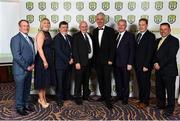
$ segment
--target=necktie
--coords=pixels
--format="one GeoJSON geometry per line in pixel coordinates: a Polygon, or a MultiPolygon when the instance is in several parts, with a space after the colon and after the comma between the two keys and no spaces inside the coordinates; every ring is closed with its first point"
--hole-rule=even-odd
{"type": "Polygon", "coordinates": [[[88,53],[91,53],[91,49],[88,37],[87,38],[86,32],[84,35],[85,39],[88,49],[88,53]]]}
{"type": "Polygon", "coordinates": [[[162,38],[159,42],[157,50],[159,50],[160,46],[161,46],[165,39],[166,38],[162,38]]]}
{"type": "Polygon", "coordinates": [[[142,35],[141,33],[138,34],[137,42],[139,45],[142,35]]]}
{"type": "Polygon", "coordinates": [[[71,45],[67,35],[65,35],[65,40],[68,44],[71,48],[71,45]]]}
{"type": "Polygon", "coordinates": [[[118,48],[120,41],[121,33],[119,33],[116,39],[117,44],[117,48],[118,48]]]}
{"type": "Polygon", "coordinates": [[[25,37],[27,41],[31,47],[31,48],[33,52],[33,60],[35,57],[35,52],[34,47],[28,36],[25,37]]]}

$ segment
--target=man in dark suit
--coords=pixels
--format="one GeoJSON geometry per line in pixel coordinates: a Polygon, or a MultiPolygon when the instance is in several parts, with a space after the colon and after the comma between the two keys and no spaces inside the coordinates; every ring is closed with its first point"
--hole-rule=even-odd
{"type": "Polygon", "coordinates": [[[151,73],[153,65],[153,59],[154,49],[155,39],[155,35],[148,30],[147,31],[148,24],[148,20],[143,18],[139,20],[139,32],[137,35],[136,44],[135,61],[135,68],[136,74],[139,90],[139,100],[138,104],[140,108],[143,108],[149,105],[150,89],[151,85],[150,80],[151,73]]]}
{"type": "Polygon", "coordinates": [[[35,53],[34,46],[34,42],[32,38],[28,36],[29,28],[30,30],[29,22],[26,20],[20,20],[19,23],[19,30],[20,32],[11,39],[11,43],[10,44],[11,50],[13,57],[13,73],[16,86],[16,111],[21,115],[26,115],[29,113],[26,111],[34,111],[34,108],[30,106],[29,100],[31,84],[32,75],[32,71],[34,68],[34,63],[35,53]]]}
{"type": "Polygon", "coordinates": [[[158,109],[165,109],[163,116],[171,116],[173,113],[175,106],[175,83],[176,77],[178,74],[177,64],[176,57],[179,47],[179,40],[175,37],[170,34],[171,30],[170,25],[167,23],[162,23],[160,26],[160,32],[161,38],[157,39],[155,56],[154,59],[154,66],[156,73],[156,89],[157,105],[156,105],[158,109]],[[166,90],[167,92],[167,101],[168,103],[166,107],[166,90]]]}
{"type": "Polygon", "coordinates": [[[115,78],[116,90],[117,96],[116,101],[121,100],[122,100],[122,104],[124,105],[128,104],[129,92],[129,86],[130,76],[130,72],[132,69],[133,64],[134,60],[135,46],[135,36],[131,33],[127,31],[126,30],[127,25],[126,20],[122,19],[118,21],[118,32],[116,35],[116,47],[115,64],[115,78]]]}
{"type": "Polygon", "coordinates": [[[55,66],[57,79],[56,96],[57,97],[56,101],[58,106],[61,107],[63,106],[63,100],[67,100],[70,99],[70,87],[71,67],[72,63],[73,65],[72,52],[72,46],[71,41],[72,43],[72,38],[71,36],[67,34],[68,30],[68,23],[64,21],[61,21],[59,25],[59,33],[54,37],[54,41],[55,59],[55,66]]]}
{"type": "Polygon", "coordinates": [[[111,100],[111,77],[112,65],[114,60],[115,50],[115,34],[114,29],[107,26],[105,26],[105,17],[104,13],[99,12],[96,17],[96,22],[98,27],[93,30],[94,47],[95,65],[97,74],[97,78],[99,83],[99,87],[101,95],[101,98],[97,100],[101,101],[105,100],[105,103],[108,109],[112,109],[113,108],[111,100]]]}
{"type": "Polygon", "coordinates": [[[82,104],[81,93],[81,84],[83,84],[83,99],[91,101],[90,100],[89,96],[91,92],[89,88],[89,83],[90,69],[92,61],[93,53],[93,42],[90,34],[88,32],[87,34],[88,27],[87,23],[85,21],[81,21],[79,26],[80,30],[80,31],[74,34],[73,37],[73,55],[75,66],[75,99],[76,97],[75,101],[78,105],[82,104]]]}

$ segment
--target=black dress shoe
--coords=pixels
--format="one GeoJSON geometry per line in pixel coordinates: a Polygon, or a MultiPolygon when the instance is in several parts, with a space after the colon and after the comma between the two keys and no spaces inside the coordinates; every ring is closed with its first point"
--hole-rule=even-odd
{"type": "Polygon", "coordinates": [[[75,99],[75,103],[78,105],[82,105],[83,103],[81,99],[75,99]]]}
{"type": "Polygon", "coordinates": [[[25,106],[24,109],[26,111],[30,111],[31,112],[35,111],[34,107],[32,106],[25,106]]]}
{"type": "Polygon", "coordinates": [[[128,103],[128,101],[122,101],[122,105],[127,105],[128,103]]]}
{"type": "Polygon", "coordinates": [[[63,101],[56,101],[57,104],[60,108],[63,107],[63,101]]]}
{"type": "Polygon", "coordinates": [[[169,117],[173,115],[173,113],[171,112],[165,111],[163,114],[163,116],[168,118],[169,117]]]}
{"type": "Polygon", "coordinates": [[[18,114],[22,115],[23,116],[28,115],[28,113],[22,108],[20,109],[18,109],[16,110],[18,114]]]}
{"type": "Polygon", "coordinates": [[[112,103],[108,102],[105,103],[107,108],[110,110],[114,109],[113,108],[113,107],[112,103]]]}
{"type": "Polygon", "coordinates": [[[96,100],[96,101],[101,102],[105,100],[101,97],[96,100]]]}
{"type": "Polygon", "coordinates": [[[155,106],[151,108],[157,110],[162,110],[166,108],[165,106],[155,106]]]}
{"type": "Polygon", "coordinates": [[[90,102],[94,101],[92,98],[88,97],[83,97],[83,100],[86,100],[90,102]]]}
{"type": "Polygon", "coordinates": [[[118,102],[119,100],[123,100],[122,99],[116,96],[117,97],[114,97],[112,101],[114,102],[118,102]]]}

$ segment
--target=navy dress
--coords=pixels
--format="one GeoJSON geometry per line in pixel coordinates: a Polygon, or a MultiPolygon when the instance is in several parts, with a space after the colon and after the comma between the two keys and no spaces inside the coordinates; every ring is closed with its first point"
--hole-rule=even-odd
{"type": "Polygon", "coordinates": [[[37,89],[43,89],[48,88],[55,85],[55,71],[53,57],[52,42],[53,44],[52,40],[53,41],[49,32],[47,32],[43,31],[44,35],[45,35],[45,39],[43,45],[43,50],[46,60],[48,64],[48,68],[46,70],[44,67],[43,62],[38,52],[37,53],[36,57],[35,58],[35,65],[34,82],[34,88],[37,89]]]}

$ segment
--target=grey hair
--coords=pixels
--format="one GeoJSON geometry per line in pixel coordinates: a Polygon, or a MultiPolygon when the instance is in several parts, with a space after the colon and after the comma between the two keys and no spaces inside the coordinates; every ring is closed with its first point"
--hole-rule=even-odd
{"type": "Polygon", "coordinates": [[[105,14],[103,12],[99,12],[99,14],[98,12],[96,16],[103,16],[105,19],[105,14]]]}
{"type": "Polygon", "coordinates": [[[117,22],[119,23],[120,22],[124,22],[127,26],[127,21],[125,19],[121,19],[117,22]]]}

